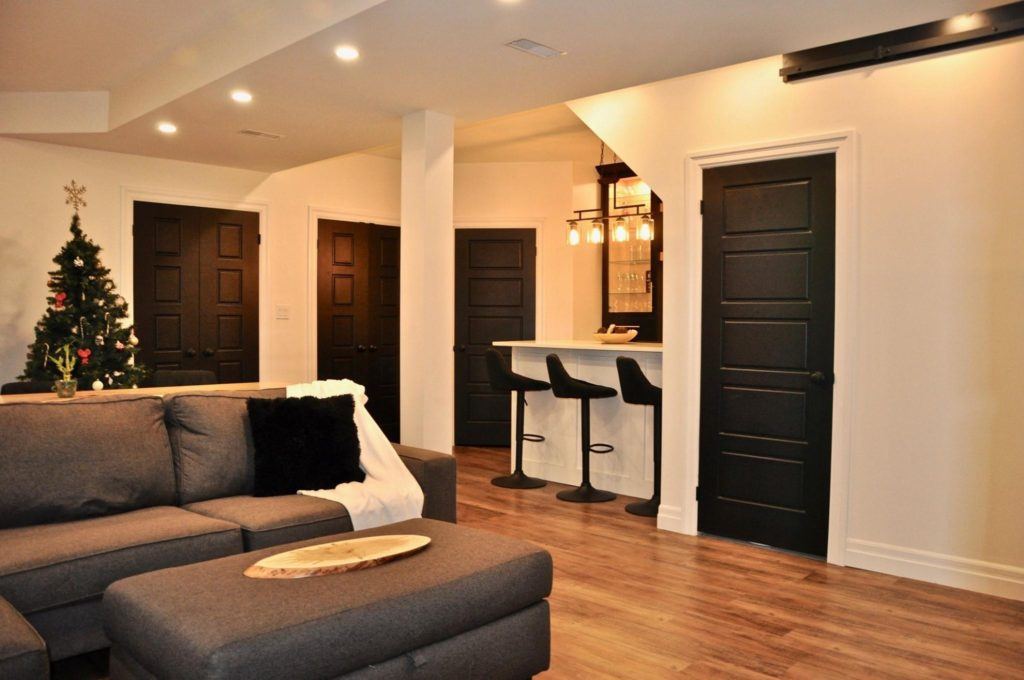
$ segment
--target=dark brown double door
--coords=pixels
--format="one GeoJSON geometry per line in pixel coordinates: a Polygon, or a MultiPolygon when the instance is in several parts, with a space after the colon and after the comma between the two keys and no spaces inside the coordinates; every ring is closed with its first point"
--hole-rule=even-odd
{"type": "MultiPolygon", "coordinates": [[[[535,339],[536,258],[536,232],[532,229],[456,229],[455,343],[455,441],[457,445],[480,446],[510,446],[511,395],[492,391],[489,385],[484,354],[494,341],[535,339]]],[[[509,360],[509,348],[499,348],[509,360]]]]}
{"type": "Polygon", "coordinates": [[[221,383],[259,381],[259,217],[257,213],[135,201],[133,230],[134,284],[134,315],[137,335],[140,339],[140,361],[151,370],[210,370],[221,383]]]}
{"type": "Polygon", "coordinates": [[[319,379],[350,379],[363,385],[369,398],[367,409],[391,441],[398,441],[400,436],[399,401],[399,277],[400,231],[398,227],[324,219],[318,220],[317,373],[319,379]]]}
{"type": "Polygon", "coordinates": [[[828,530],[834,330],[835,156],[830,154],[709,169],[704,172],[701,429],[698,527],[701,531],[822,556],[826,554],[828,530]]]}

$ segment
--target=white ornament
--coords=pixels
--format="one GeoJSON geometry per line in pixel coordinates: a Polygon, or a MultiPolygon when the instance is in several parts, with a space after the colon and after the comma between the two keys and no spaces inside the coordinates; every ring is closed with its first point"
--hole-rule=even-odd
{"type": "Polygon", "coordinates": [[[127,363],[128,366],[135,366],[135,361],[134,354],[130,354],[128,358],[127,363]]]}
{"type": "Polygon", "coordinates": [[[95,344],[99,347],[103,347],[105,342],[105,338],[101,335],[97,335],[95,339],[95,344]]]}
{"type": "Polygon", "coordinates": [[[79,268],[84,266],[84,260],[80,257],[76,257],[73,262],[75,267],[79,267],[79,268]]]}
{"type": "Polygon", "coordinates": [[[92,384],[92,389],[95,391],[100,391],[104,389],[104,384],[100,379],[96,379],[92,384]]]}
{"type": "Polygon", "coordinates": [[[132,389],[138,389],[139,386],[137,384],[133,384],[132,387],[132,389]]]}
{"type": "Polygon", "coordinates": [[[139,344],[139,340],[136,335],[135,337],[134,331],[131,331],[130,335],[128,339],[128,343],[133,346],[137,346],[139,344]]]}

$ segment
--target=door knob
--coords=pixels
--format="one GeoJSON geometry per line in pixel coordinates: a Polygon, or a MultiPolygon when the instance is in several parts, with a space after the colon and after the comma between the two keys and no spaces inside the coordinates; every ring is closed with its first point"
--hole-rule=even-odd
{"type": "Polygon", "coordinates": [[[809,375],[809,379],[814,383],[820,385],[824,385],[831,384],[831,378],[825,373],[821,371],[814,371],[809,375]]]}
{"type": "Polygon", "coordinates": [[[378,349],[379,348],[375,345],[370,344],[368,348],[371,353],[374,352],[376,352],[378,349]]]}
{"type": "Polygon", "coordinates": [[[463,353],[466,352],[467,348],[466,345],[460,345],[458,349],[458,351],[463,353]]]}
{"type": "Polygon", "coordinates": [[[366,347],[366,346],[361,344],[356,346],[356,351],[359,352],[365,352],[367,348],[366,347]]]}
{"type": "Polygon", "coordinates": [[[192,358],[196,356],[198,351],[194,348],[187,348],[184,353],[185,357],[192,358]]]}
{"type": "Polygon", "coordinates": [[[207,347],[203,351],[203,355],[206,357],[210,357],[214,356],[215,352],[216,351],[212,348],[207,347]]]}

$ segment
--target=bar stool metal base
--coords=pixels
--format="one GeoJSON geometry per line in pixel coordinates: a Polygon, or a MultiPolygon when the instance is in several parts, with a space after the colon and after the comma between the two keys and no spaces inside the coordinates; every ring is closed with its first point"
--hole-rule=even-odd
{"type": "Polygon", "coordinates": [[[616,494],[611,492],[597,489],[591,486],[588,482],[575,489],[559,491],[556,496],[559,500],[578,503],[595,503],[612,501],[617,498],[616,494]]]}
{"type": "Polygon", "coordinates": [[[541,479],[530,477],[521,470],[517,470],[512,474],[493,478],[491,482],[493,485],[504,488],[517,489],[531,489],[540,488],[546,486],[547,482],[541,479]]]}
{"type": "Polygon", "coordinates": [[[648,500],[630,503],[625,506],[625,510],[630,513],[638,516],[649,517],[657,517],[660,504],[660,498],[656,496],[648,500]]]}

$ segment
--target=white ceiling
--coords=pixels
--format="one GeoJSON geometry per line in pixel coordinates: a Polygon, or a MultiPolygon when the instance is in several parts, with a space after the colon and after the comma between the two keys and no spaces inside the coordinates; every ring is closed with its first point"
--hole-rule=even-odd
{"type": "Polygon", "coordinates": [[[399,143],[402,115],[425,107],[457,117],[460,140],[478,138],[462,147],[461,160],[494,160],[499,148],[504,160],[536,160],[561,143],[583,146],[594,141],[557,108],[506,120],[509,131],[466,125],[580,97],[941,18],[998,3],[984,0],[603,0],[325,0],[177,1],[171,13],[160,0],[68,0],[64,2],[0,0],[0,90],[107,89],[111,94],[111,118],[128,121],[105,133],[17,135],[39,140],[123,152],[272,171],[355,151],[399,143]],[[502,46],[523,36],[568,52],[566,56],[544,60],[502,46]],[[190,71],[181,72],[181,43],[205,29],[205,45],[222,47],[218,63],[214,47],[192,49],[190,71]],[[302,27],[287,34],[295,40],[275,50],[284,39],[275,26],[289,18],[288,7],[304,14],[302,27]],[[226,72],[223,44],[245,38],[233,56],[245,51],[245,63],[226,72]],[[364,55],[357,62],[341,63],[332,51],[340,43],[356,44],[364,55]],[[256,99],[243,108],[228,99],[230,89],[248,87],[256,99]],[[246,127],[284,135],[277,142],[237,134],[246,127]],[[166,137],[153,130],[159,120],[175,121],[180,132],[166,137]],[[256,31],[266,32],[263,54],[253,48],[256,31]],[[279,13],[260,25],[256,10],[279,13]]]}

